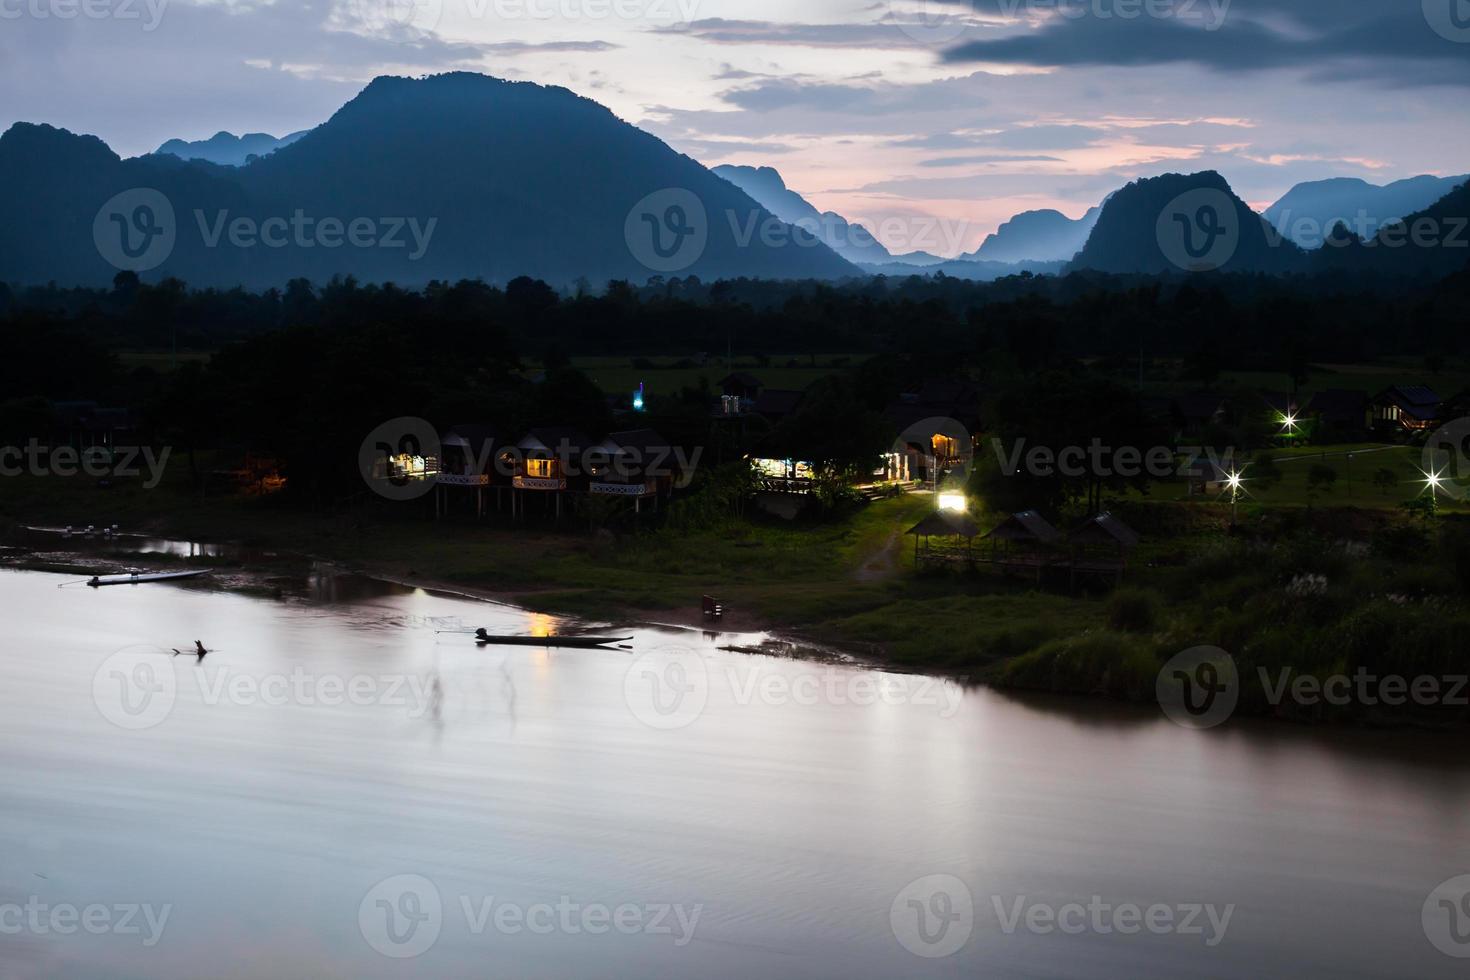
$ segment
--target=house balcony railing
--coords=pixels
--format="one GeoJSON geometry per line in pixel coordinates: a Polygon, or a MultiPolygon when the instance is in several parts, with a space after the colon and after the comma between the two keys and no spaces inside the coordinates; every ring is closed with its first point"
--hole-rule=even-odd
{"type": "Polygon", "coordinates": [[[652,481],[636,483],[606,482],[594,481],[589,486],[590,493],[597,495],[636,497],[653,496],[657,491],[656,484],[652,481]]]}
{"type": "Polygon", "coordinates": [[[512,485],[517,489],[539,491],[564,491],[567,487],[567,480],[557,478],[544,478],[524,476],[515,476],[512,485]]]}
{"type": "Polygon", "coordinates": [[[440,473],[437,478],[439,485],[478,488],[489,486],[491,482],[491,476],[484,474],[458,474],[440,473]]]}

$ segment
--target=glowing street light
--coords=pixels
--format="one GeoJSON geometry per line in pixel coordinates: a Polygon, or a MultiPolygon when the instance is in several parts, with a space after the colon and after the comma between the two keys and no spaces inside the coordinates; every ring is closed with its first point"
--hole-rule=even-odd
{"type": "Polygon", "coordinates": [[[1236,528],[1238,521],[1238,501],[1243,485],[1243,470],[1233,470],[1225,474],[1227,486],[1231,496],[1232,514],[1231,527],[1236,528]]]}
{"type": "Polygon", "coordinates": [[[944,511],[962,513],[968,511],[968,502],[965,494],[958,492],[943,492],[938,496],[939,508],[944,511]]]}

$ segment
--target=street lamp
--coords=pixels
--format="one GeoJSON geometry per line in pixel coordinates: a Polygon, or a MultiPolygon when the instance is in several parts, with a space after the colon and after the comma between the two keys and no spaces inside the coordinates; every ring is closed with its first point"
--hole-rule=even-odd
{"type": "Polygon", "coordinates": [[[1238,512],[1238,501],[1243,482],[1243,476],[1241,471],[1233,471],[1227,474],[1227,485],[1231,493],[1232,515],[1231,525],[1232,529],[1237,526],[1238,512]]]}

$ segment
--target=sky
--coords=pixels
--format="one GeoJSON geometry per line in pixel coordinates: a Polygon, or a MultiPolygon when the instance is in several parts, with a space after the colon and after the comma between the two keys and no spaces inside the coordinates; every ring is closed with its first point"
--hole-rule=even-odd
{"type": "Polygon", "coordinates": [[[950,256],[969,249],[1018,211],[1053,207],[1075,218],[1129,180],[1168,172],[1221,171],[1244,200],[1262,209],[1300,181],[1350,175],[1379,183],[1421,174],[1470,174],[1470,0],[305,0],[0,0],[0,126],[39,121],[99,136],[125,157],[151,151],[169,138],[201,139],[221,130],[281,134],[317,125],[377,75],[467,70],[572,88],[705,164],[771,165],[816,206],[864,223],[895,251],[924,250],[950,256]]]}

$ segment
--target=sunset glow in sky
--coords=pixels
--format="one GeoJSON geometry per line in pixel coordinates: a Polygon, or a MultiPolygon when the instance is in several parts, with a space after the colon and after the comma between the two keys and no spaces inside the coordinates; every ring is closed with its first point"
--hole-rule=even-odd
{"type": "Polygon", "coordinates": [[[1169,171],[1220,170],[1246,201],[1263,208],[1298,181],[1356,175],[1378,183],[1418,174],[1470,173],[1470,0],[895,0],[276,0],[96,0],[89,15],[68,0],[0,0],[0,126],[25,119],[98,135],[124,156],[148,152],[169,138],[201,139],[221,130],[281,134],[319,124],[375,75],[468,70],[568,87],[598,101],[702,162],[771,165],[812,202],[868,224],[896,251],[964,252],[1017,211],[1053,206],[1075,217],[1127,180],[1169,171]]]}

